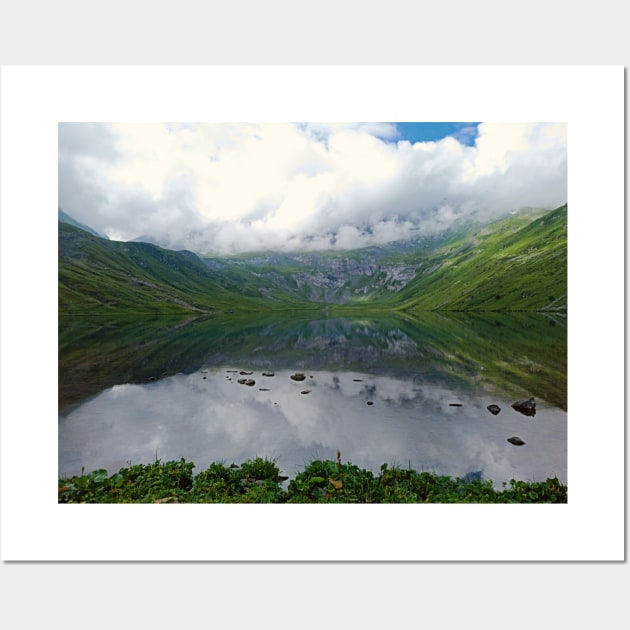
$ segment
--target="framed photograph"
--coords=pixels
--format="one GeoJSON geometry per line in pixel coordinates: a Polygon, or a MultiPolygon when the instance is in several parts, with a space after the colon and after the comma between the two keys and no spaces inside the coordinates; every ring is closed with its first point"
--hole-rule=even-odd
{"type": "Polygon", "coordinates": [[[624,559],[624,458],[623,367],[623,68],[614,66],[333,66],[8,67],[2,70],[3,343],[2,484],[3,559],[17,561],[611,561],[624,559]]]}

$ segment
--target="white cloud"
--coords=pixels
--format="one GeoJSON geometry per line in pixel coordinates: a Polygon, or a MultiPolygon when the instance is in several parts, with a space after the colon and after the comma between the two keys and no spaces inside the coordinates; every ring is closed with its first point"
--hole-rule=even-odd
{"type": "MultiPolygon", "coordinates": [[[[142,235],[154,238],[173,248],[222,253],[259,249],[350,248],[439,232],[460,218],[495,218],[523,206],[555,207],[566,201],[567,179],[566,124],[481,123],[475,146],[468,146],[451,137],[437,142],[414,143],[397,140],[397,129],[389,123],[289,124],[110,124],[66,123],[59,127],[59,206],[79,221],[117,238],[132,239],[142,235]]],[[[470,130],[460,129],[462,139],[470,130]]]]}

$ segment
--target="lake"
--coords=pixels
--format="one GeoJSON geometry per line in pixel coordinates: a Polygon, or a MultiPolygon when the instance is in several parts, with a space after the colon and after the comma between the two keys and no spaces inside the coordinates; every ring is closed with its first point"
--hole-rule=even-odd
{"type": "Polygon", "coordinates": [[[70,476],[104,467],[111,474],[130,464],[184,459],[195,462],[197,473],[213,461],[238,464],[255,456],[274,458],[282,474],[292,478],[314,459],[335,459],[339,449],[343,460],[378,473],[383,463],[471,479],[491,479],[497,488],[510,479],[540,481],[552,476],[567,484],[567,317],[540,313],[424,314],[419,317],[327,317],[322,313],[288,313],[281,316],[229,317],[183,320],[146,317],[108,319],[101,317],[59,318],[59,475],[70,476]],[[532,397],[537,401],[534,417],[513,410],[512,402],[532,397]],[[506,440],[516,436],[526,443],[517,447],[506,440]],[[496,404],[501,410],[494,415],[486,407],[496,404]],[[292,380],[294,373],[303,373],[304,381],[292,380]]]}

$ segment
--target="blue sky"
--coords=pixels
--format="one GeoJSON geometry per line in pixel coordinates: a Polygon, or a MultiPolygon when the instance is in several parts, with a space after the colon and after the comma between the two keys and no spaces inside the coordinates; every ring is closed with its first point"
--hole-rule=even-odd
{"type": "Polygon", "coordinates": [[[431,141],[439,140],[448,136],[452,136],[461,143],[470,146],[474,146],[478,133],[478,128],[479,122],[398,122],[394,123],[399,131],[400,136],[397,140],[409,140],[412,144],[416,142],[431,141]]]}

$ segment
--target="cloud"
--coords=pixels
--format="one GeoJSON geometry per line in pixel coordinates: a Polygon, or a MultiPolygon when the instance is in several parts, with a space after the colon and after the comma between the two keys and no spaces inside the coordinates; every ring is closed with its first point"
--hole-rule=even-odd
{"type": "Polygon", "coordinates": [[[441,232],[457,221],[499,217],[525,206],[552,208],[566,202],[567,186],[566,124],[536,123],[481,123],[478,128],[461,127],[457,135],[434,142],[411,143],[400,139],[397,128],[390,123],[200,124],[120,124],[66,123],[59,125],[59,207],[79,221],[120,240],[148,237],[176,249],[187,248],[203,253],[229,253],[266,249],[302,249],[353,248],[441,232]],[[464,140],[477,133],[473,147],[464,140]]]}

